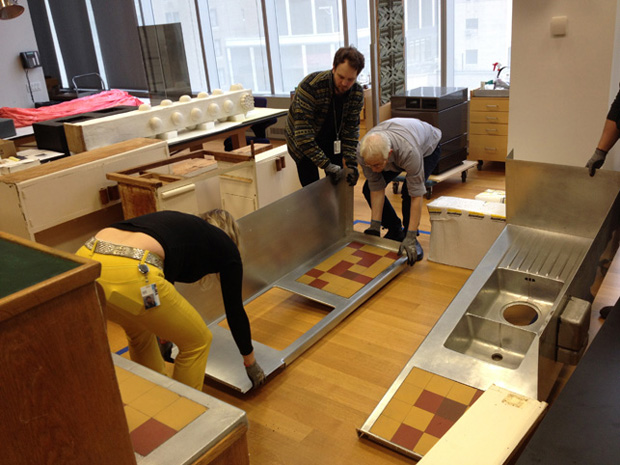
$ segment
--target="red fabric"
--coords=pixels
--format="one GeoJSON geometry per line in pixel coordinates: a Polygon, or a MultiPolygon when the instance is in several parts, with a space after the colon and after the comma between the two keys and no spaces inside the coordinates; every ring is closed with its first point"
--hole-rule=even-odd
{"type": "Polygon", "coordinates": [[[140,106],[143,102],[137,98],[132,96],[126,92],[116,89],[104,91],[97,94],[79,98],[69,101],[50,106],[35,108],[20,108],[0,107],[0,118],[9,118],[14,120],[14,124],[16,128],[29,126],[34,123],[97,110],[123,105],[130,106],[140,106]]]}

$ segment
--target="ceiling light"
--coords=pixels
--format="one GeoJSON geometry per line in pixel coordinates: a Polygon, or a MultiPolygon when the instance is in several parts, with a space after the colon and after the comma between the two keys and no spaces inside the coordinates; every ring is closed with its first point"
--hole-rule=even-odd
{"type": "Polygon", "coordinates": [[[0,0],[0,20],[6,20],[14,18],[20,15],[24,12],[24,7],[18,5],[16,0],[0,0]]]}

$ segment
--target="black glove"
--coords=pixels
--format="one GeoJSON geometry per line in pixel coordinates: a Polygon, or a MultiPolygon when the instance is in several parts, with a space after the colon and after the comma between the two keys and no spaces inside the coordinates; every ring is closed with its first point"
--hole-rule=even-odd
{"type": "Polygon", "coordinates": [[[586,167],[589,168],[589,175],[592,177],[597,169],[601,168],[604,163],[606,158],[607,152],[597,148],[591,158],[587,161],[586,167]]]}
{"type": "Polygon", "coordinates": [[[248,376],[252,382],[253,388],[257,388],[264,384],[265,380],[265,374],[259,364],[255,361],[254,363],[249,366],[245,366],[246,372],[248,376]]]}
{"type": "Polygon", "coordinates": [[[380,237],[380,232],[381,222],[378,220],[371,220],[370,227],[364,231],[364,234],[380,237]]]}
{"type": "Polygon", "coordinates": [[[347,167],[351,170],[350,171],[346,176],[346,180],[349,186],[353,187],[357,184],[359,177],[359,172],[357,166],[352,165],[347,167]]]}
{"type": "Polygon", "coordinates": [[[407,265],[413,266],[416,261],[422,260],[423,256],[423,250],[416,237],[416,231],[408,231],[406,235],[399,248],[399,254],[406,253],[407,257],[407,265]]]}
{"type": "Polygon", "coordinates": [[[341,167],[335,164],[331,163],[329,163],[324,169],[326,173],[326,174],[334,185],[338,183],[341,179],[343,175],[343,171],[341,167]]]}

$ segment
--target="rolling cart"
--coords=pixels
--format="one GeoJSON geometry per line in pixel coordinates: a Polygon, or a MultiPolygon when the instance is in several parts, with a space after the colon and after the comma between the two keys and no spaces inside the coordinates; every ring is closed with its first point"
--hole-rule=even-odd
{"type": "MultiPolygon", "coordinates": [[[[468,171],[477,165],[477,161],[464,160],[461,164],[438,175],[431,175],[426,182],[427,191],[426,196],[427,199],[431,199],[433,186],[446,179],[457,174],[461,175],[462,182],[466,182],[468,171]]],[[[398,176],[393,180],[392,185],[394,194],[397,194],[399,190],[399,184],[405,180],[405,176],[398,176]]]]}

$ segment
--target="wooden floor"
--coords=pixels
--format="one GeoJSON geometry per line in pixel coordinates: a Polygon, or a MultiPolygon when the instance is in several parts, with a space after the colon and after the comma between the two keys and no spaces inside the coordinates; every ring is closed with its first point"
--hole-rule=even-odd
{"type": "MultiPolygon", "coordinates": [[[[412,460],[365,439],[358,439],[356,428],[361,427],[468,277],[472,271],[429,262],[426,258],[400,274],[323,338],[275,376],[258,392],[240,395],[214,384],[205,385],[204,392],[245,410],[250,422],[248,437],[252,465],[280,465],[352,464],[356,465],[411,464],[412,460]]],[[[504,164],[488,162],[480,172],[475,168],[469,171],[467,182],[463,183],[459,174],[434,186],[432,200],[445,195],[470,199],[487,189],[505,189],[504,164]]],[[[362,178],[355,188],[354,219],[369,222],[369,209],[361,194],[362,178]]],[[[127,345],[122,330],[109,323],[110,348],[116,352],[127,345]]],[[[429,212],[424,206],[420,230],[430,232],[429,212]]],[[[400,206],[399,197],[388,188],[387,193],[399,212],[400,206]]],[[[426,252],[429,248],[429,234],[422,233],[419,240],[426,252]]],[[[359,222],[354,228],[361,231],[368,226],[359,222]]],[[[614,290],[608,293],[609,302],[618,293],[614,290]]],[[[611,274],[620,275],[617,263],[611,274]]]]}

